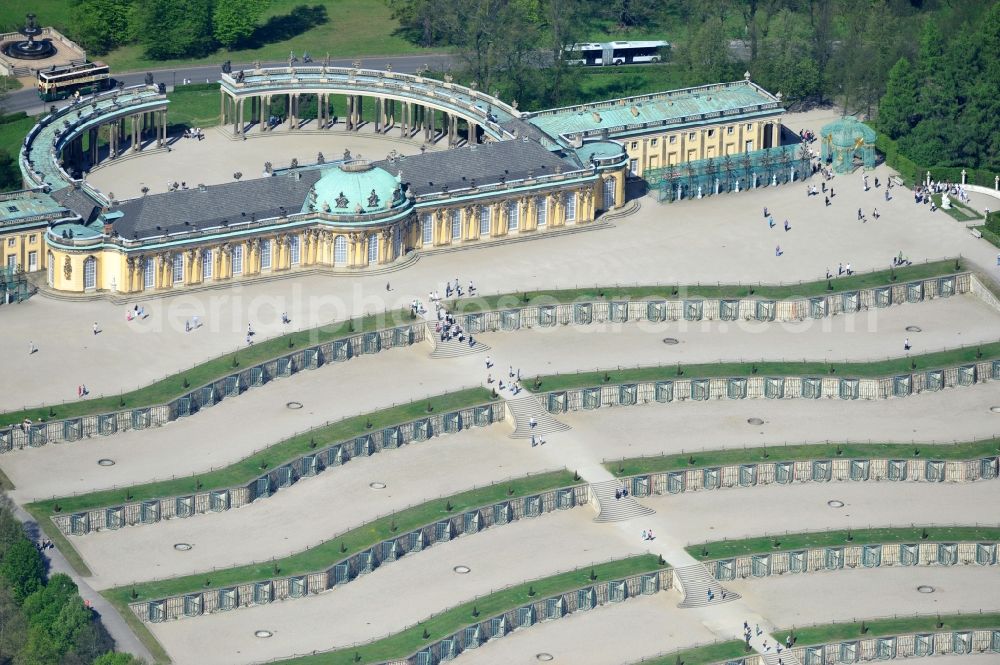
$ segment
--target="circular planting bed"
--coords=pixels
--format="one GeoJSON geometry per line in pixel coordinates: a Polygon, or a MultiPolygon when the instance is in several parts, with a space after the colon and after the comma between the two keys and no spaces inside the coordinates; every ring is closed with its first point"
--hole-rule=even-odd
{"type": "Polygon", "coordinates": [[[265,638],[269,638],[273,636],[273,632],[268,630],[257,630],[253,633],[255,637],[264,639],[265,638]]]}
{"type": "Polygon", "coordinates": [[[843,501],[837,500],[831,500],[827,502],[828,506],[832,508],[841,508],[845,505],[843,501]]]}
{"type": "Polygon", "coordinates": [[[107,458],[102,458],[97,461],[98,465],[106,467],[115,466],[115,461],[111,459],[107,458]]]}
{"type": "Polygon", "coordinates": [[[177,543],[173,545],[175,550],[180,551],[190,551],[194,545],[187,543],[177,543]]]}
{"type": "Polygon", "coordinates": [[[908,326],[904,329],[908,332],[917,333],[922,332],[922,330],[919,326],[911,325],[912,326],[908,326]]]}
{"type": "Polygon", "coordinates": [[[662,340],[664,344],[671,345],[675,345],[679,344],[679,340],[676,338],[670,337],[666,337],[662,340]]]}
{"type": "Polygon", "coordinates": [[[764,420],[760,418],[754,417],[747,419],[747,423],[751,425],[757,426],[762,425],[764,424],[764,420]]]}
{"type": "Polygon", "coordinates": [[[373,482],[369,484],[369,487],[374,490],[381,490],[386,488],[388,486],[384,483],[380,482],[373,482]]]}
{"type": "Polygon", "coordinates": [[[471,568],[467,566],[463,565],[458,565],[453,568],[453,571],[458,574],[467,574],[471,572],[471,568]]]}
{"type": "Polygon", "coordinates": [[[286,403],[286,407],[290,409],[297,410],[303,408],[303,403],[296,401],[291,401],[286,403]]]}
{"type": "Polygon", "coordinates": [[[536,654],[536,659],[545,662],[551,661],[555,658],[551,653],[544,652],[536,654]]]}
{"type": "Polygon", "coordinates": [[[932,586],[928,585],[920,585],[915,589],[920,593],[927,594],[934,593],[936,589],[932,586]]]}

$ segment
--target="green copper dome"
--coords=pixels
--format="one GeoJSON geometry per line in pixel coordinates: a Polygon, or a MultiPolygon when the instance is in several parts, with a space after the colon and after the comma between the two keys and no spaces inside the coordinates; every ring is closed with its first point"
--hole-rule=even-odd
{"type": "Polygon", "coordinates": [[[352,215],[369,214],[388,211],[406,203],[398,179],[383,169],[374,167],[369,162],[353,161],[326,170],[314,186],[304,206],[302,211],[318,211],[332,214],[352,215]]]}

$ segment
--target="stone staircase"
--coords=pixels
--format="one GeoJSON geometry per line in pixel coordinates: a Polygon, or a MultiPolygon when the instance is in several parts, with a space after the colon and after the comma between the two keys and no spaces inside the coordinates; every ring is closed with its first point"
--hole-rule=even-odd
{"type": "MultiPolygon", "coordinates": [[[[442,343],[439,339],[435,341],[435,347],[429,357],[433,359],[462,357],[485,352],[491,349],[489,346],[477,340],[474,346],[470,347],[467,340],[464,343],[457,340],[450,340],[442,343]]],[[[431,335],[435,334],[430,327],[427,334],[431,335]]]]}
{"type": "Polygon", "coordinates": [[[801,661],[790,651],[787,651],[783,648],[780,654],[773,649],[768,652],[758,652],[766,665],[801,665],[801,661]]]}
{"type": "Polygon", "coordinates": [[[703,563],[677,568],[675,572],[683,595],[683,600],[677,607],[686,608],[703,607],[733,601],[739,599],[741,595],[725,589],[712,575],[703,563]],[[708,597],[709,589],[715,595],[711,602],[708,597]]]}
{"type": "Polygon", "coordinates": [[[631,495],[617,499],[615,497],[615,491],[623,486],[620,480],[610,480],[591,484],[590,489],[599,506],[599,514],[593,521],[600,523],[623,521],[655,513],[654,509],[642,505],[631,495]]]}
{"type": "Polygon", "coordinates": [[[537,436],[542,436],[557,432],[569,430],[569,426],[555,419],[542,405],[538,397],[525,391],[526,395],[522,397],[511,399],[506,402],[514,418],[515,424],[515,430],[510,434],[510,438],[527,439],[533,434],[537,436]],[[536,425],[533,429],[529,423],[531,418],[535,419],[536,425]]]}

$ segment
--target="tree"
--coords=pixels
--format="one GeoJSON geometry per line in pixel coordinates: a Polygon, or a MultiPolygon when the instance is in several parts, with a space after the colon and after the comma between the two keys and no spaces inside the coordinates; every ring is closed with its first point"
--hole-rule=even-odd
{"type": "Polygon", "coordinates": [[[213,34],[216,40],[226,48],[230,48],[247,39],[252,34],[268,4],[268,0],[216,0],[212,17],[213,23],[213,34]]]}
{"type": "Polygon", "coordinates": [[[45,573],[45,565],[37,548],[22,534],[21,539],[11,545],[4,555],[3,559],[0,563],[0,577],[11,591],[15,599],[20,602],[40,588],[43,584],[45,573]]]}
{"type": "Polygon", "coordinates": [[[95,55],[102,55],[132,40],[136,6],[133,0],[76,0],[71,13],[74,29],[74,35],[89,52],[95,55]]]}
{"type": "Polygon", "coordinates": [[[918,90],[917,79],[908,59],[904,57],[899,59],[890,71],[886,87],[886,92],[881,101],[878,113],[878,128],[895,140],[909,131],[919,119],[918,110],[918,90]]]}
{"type": "Polygon", "coordinates": [[[128,653],[112,652],[107,652],[93,661],[93,665],[143,665],[143,661],[128,653]]]}
{"type": "Polygon", "coordinates": [[[155,60],[163,60],[175,58],[204,56],[214,50],[215,44],[212,38],[211,21],[212,0],[186,0],[182,3],[175,0],[143,0],[140,6],[139,19],[139,37],[145,47],[146,55],[155,60]]]}

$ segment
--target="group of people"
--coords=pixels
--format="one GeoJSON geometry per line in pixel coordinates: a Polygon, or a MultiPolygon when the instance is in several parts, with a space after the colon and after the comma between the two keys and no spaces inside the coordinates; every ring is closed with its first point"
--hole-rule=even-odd
{"type": "MultiPolygon", "coordinates": [[[[757,623],[752,631],[748,622],[744,620],[743,627],[744,639],[748,648],[754,635],[761,636],[763,632],[757,623]]],[[[791,649],[795,641],[790,633],[785,640],[784,649],[791,649]]],[[[772,650],[772,648],[765,639],[762,644],[762,648],[766,654],[772,650]]],[[[775,653],[780,654],[783,650],[780,641],[774,645],[775,653]]],[[[778,657],[778,665],[784,665],[783,659],[778,657]]]]}
{"type": "Polygon", "coordinates": [[[437,314],[438,321],[434,330],[439,336],[441,342],[446,342],[456,340],[460,343],[465,343],[467,337],[470,349],[475,346],[475,340],[471,332],[467,335],[461,325],[457,323],[454,317],[451,313],[447,312],[438,304],[437,314]]]}
{"type": "Polygon", "coordinates": [[[196,139],[200,141],[204,139],[204,133],[202,128],[196,127],[185,129],[183,134],[183,138],[191,138],[196,139]]]}
{"type": "MultiPolygon", "coordinates": [[[[130,322],[134,320],[148,318],[144,306],[137,304],[127,310],[126,320],[130,322]]],[[[95,330],[96,328],[96,322],[95,324],[95,330]]]]}
{"type": "Polygon", "coordinates": [[[175,181],[168,181],[167,186],[168,192],[172,192],[181,190],[185,190],[189,189],[189,188],[185,180],[179,183],[175,181]]]}

